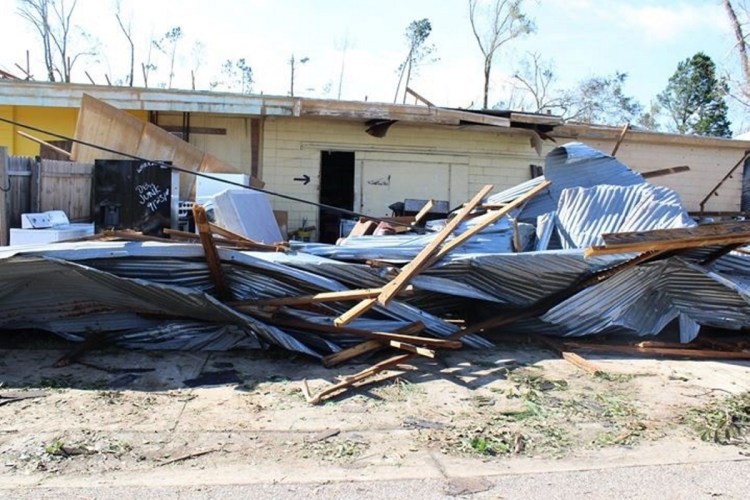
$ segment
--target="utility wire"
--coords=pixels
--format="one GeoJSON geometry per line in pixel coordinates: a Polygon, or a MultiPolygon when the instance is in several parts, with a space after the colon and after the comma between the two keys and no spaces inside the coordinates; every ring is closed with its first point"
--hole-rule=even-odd
{"type": "Polygon", "coordinates": [[[306,204],[356,217],[363,217],[368,219],[393,225],[412,226],[407,223],[383,219],[363,214],[350,210],[321,203],[311,201],[272,191],[257,187],[249,186],[236,182],[211,176],[210,174],[194,171],[168,164],[164,162],[152,160],[81,140],[70,137],[37,127],[6,118],[0,117],[0,122],[3,122],[40,133],[49,135],[59,139],[73,142],[78,144],[125,157],[135,160],[156,164],[162,167],[172,169],[182,173],[210,179],[241,188],[253,190],[269,195],[301,203],[306,204]]]}

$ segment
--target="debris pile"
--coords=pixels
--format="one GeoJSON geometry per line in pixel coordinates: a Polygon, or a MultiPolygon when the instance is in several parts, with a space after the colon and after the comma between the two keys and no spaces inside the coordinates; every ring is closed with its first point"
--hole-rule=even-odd
{"type": "Polygon", "coordinates": [[[169,230],[170,241],[127,232],[104,233],[83,241],[31,247],[10,247],[0,251],[0,329],[42,329],[85,343],[104,341],[135,348],[219,350],[273,345],[321,359],[328,367],[388,346],[401,353],[309,398],[312,403],[416,356],[435,357],[437,349],[486,348],[493,344],[481,335],[493,331],[576,337],[608,332],[650,337],[677,321],[681,342],[691,342],[703,326],[738,330],[750,325],[750,258],[741,247],[750,242],[750,221],[698,226],[688,215],[673,190],[648,184],[643,177],[613,158],[577,142],[554,149],[546,159],[545,176],[493,195],[488,185],[450,219],[427,223],[426,231],[377,236],[350,236],[336,245],[290,242],[291,247],[247,239],[250,229],[242,227],[243,236],[209,223],[201,206],[193,207],[198,235],[169,230]]]}

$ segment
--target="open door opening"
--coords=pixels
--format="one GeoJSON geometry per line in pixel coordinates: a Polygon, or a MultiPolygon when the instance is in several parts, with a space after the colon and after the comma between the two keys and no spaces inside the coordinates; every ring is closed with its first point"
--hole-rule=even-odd
{"type": "MultiPolygon", "coordinates": [[[[354,170],[355,156],[354,152],[321,151],[321,165],[320,192],[319,199],[320,203],[348,210],[353,210],[354,202],[354,170]]],[[[326,243],[334,243],[339,236],[341,213],[322,208],[319,212],[319,241],[326,243]]]]}

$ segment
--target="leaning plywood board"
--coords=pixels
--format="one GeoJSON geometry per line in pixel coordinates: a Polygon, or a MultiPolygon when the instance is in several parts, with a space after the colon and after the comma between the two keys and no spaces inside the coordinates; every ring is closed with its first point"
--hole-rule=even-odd
{"type": "MultiPolygon", "coordinates": [[[[176,166],[186,170],[201,172],[230,173],[244,173],[242,166],[236,166],[222,161],[213,156],[202,151],[172,134],[151,123],[144,122],[133,116],[91,96],[84,94],[77,122],[75,136],[77,140],[100,146],[123,153],[157,161],[170,161],[176,166]]],[[[97,159],[121,159],[123,156],[80,144],[74,143],[71,156],[73,160],[82,163],[92,163],[97,159]]],[[[180,195],[182,199],[189,199],[195,180],[194,176],[183,174],[180,180],[180,195]]],[[[251,186],[262,187],[263,182],[255,178],[251,178],[251,186]]]]}

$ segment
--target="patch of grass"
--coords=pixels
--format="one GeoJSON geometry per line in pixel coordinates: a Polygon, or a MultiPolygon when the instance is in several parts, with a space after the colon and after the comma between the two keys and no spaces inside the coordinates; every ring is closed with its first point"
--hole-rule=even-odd
{"type": "Polygon", "coordinates": [[[642,435],[646,429],[646,425],[638,421],[629,421],[621,428],[599,434],[592,444],[598,447],[602,447],[620,445],[630,445],[635,443],[642,435]]]}
{"type": "Polygon", "coordinates": [[[637,376],[634,374],[629,374],[615,373],[603,371],[597,371],[594,375],[595,378],[600,380],[614,382],[621,382],[619,383],[627,382],[635,378],[637,376]]]}
{"type": "Polygon", "coordinates": [[[703,407],[690,410],[688,419],[703,441],[712,442],[724,445],[746,442],[745,435],[750,427],[750,391],[738,395],[734,395],[719,401],[715,401],[703,407]]]}
{"type": "Polygon", "coordinates": [[[604,417],[616,418],[621,417],[632,417],[638,415],[638,412],[631,402],[621,396],[610,393],[597,393],[594,399],[602,407],[601,415],[604,417]]]}
{"type": "Polygon", "coordinates": [[[569,384],[563,380],[550,380],[538,374],[530,373],[527,371],[516,371],[508,373],[508,380],[514,385],[506,391],[506,397],[511,398],[522,398],[526,400],[539,401],[545,392],[556,390],[566,390],[569,384]]]}
{"type": "Polygon", "coordinates": [[[482,432],[474,435],[463,438],[460,443],[459,449],[465,453],[492,456],[504,455],[509,454],[515,449],[514,442],[518,439],[506,432],[502,433],[486,433],[482,432]]]}
{"type": "Polygon", "coordinates": [[[315,443],[311,443],[305,446],[309,451],[325,460],[336,462],[350,462],[360,457],[369,446],[367,443],[358,440],[340,439],[338,440],[327,440],[315,443]]]}
{"type": "Polygon", "coordinates": [[[572,445],[572,440],[568,431],[563,426],[547,425],[543,425],[539,430],[539,436],[534,446],[538,448],[552,451],[553,455],[560,456],[572,445]]]}
{"type": "Polygon", "coordinates": [[[45,445],[44,449],[45,453],[51,456],[63,456],[67,455],[63,452],[64,443],[61,438],[56,438],[56,439],[46,445],[45,445]]]}

